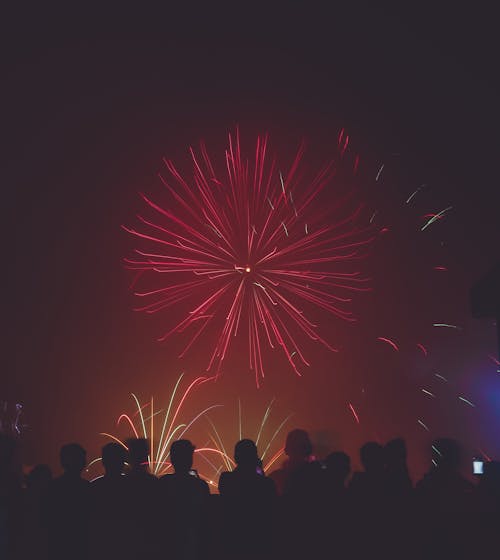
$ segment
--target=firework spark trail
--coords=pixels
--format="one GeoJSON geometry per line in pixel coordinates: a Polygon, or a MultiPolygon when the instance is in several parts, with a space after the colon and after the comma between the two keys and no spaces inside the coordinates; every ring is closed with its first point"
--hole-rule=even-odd
{"type": "Polygon", "coordinates": [[[353,169],[353,173],[356,174],[359,166],[359,162],[360,160],[359,155],[356,155],[355,158],[353,169]]]}
{"type": "MultiPolygon", "coordinates": [[[[256,446],[260,446],[263,450],[260,454],[260,458],[263,463],[263,471],[267,473],[274,463],[281,457],[284,452],[284,447],[279,448],[268,460],[267,457],[270,451],[274,446],[273,444],[281,433],[283,428],[293,415],[292,412],[283,418],[277,426],[271,433],[270,437],[265,436],[265,427],[269,424],[275,399],[273,398],[268,404],[260,422],[255,430],[253,430],[251,439],[255,442],[256,446]]],[[[211,418],[207,416],[207,419],[212,429],[210,436],[214,448],[218,450],[222,464],[217,470],[217,475],[224,468],[231,471],[235,466],[234,460],[230,457],[227,451],[228,447],[225,442],[231,441],[231,447],[234,441],[232,435],[230,440],[224,440],[223,436],[211,418]]],[[[238,432],[239,440],[250,436],[245,434],[242,425],[242,410],[241,401],[239,398],[238,403],[238,432]]]]}
{"type": "Polygon", "coordinates": [[[428,427],[422,420],[418,419],[417,421],[419,425],[421,425],[426,431],[430,431],[428,427]]]}
{"type": "Polygon", "coordinates": [[[425,357],[429,356],[428,355],[428,351],[424,345],[420,343],[417,343],[417,347],[421,350],[425,357]]]}
{"type": "Polygon", "coordinates": [[[381,341],[390,345],[395,351],[399,351],[399,348],[396,343],[392,340],[388,338],[382,337],[377,337],[377,340],[381,341]]]}
{"type": "MultiPolygon", "coordinates": [[[[178,379],[170,396],[169,403],[166,411],[154,409],[154,403],[153,398],[145,404],[141,404],[137,396],[132,394],[136,409],[135,413],[131,416],[123,412],[117,419],[117,427],[125,422],[131,430],[132,437],[137,438],[143,437],[149,441],[150,454],[148,458],[149,467],[152,473],[158,476],[165,473],[170,467],[169,456],[169,449],[172,442],[183,437],[192,426],[196,422],[211,411],[221,406],[217,404],[207,407],[198,413],[187,422],[175,423],[182,412],[187,400],[194,389],[206,382],[210,378],[204,377],[197,377],[179,396],[178,393],[184,374],[181,374],[178,379]],[[164,412],[164,416],[161,425],[161,429],[157,432],[155,428],[155,418],[164,412]],[[157,433],[160,434],[156,442],[157,433]]],[[[106,432],[100,432],[102,436],[106,437],[128,449],[124,440],[117,436],[106,432]]],[[[195,451],[202,455],[207,452],[214,453],[219,453],[219,449],[206,447],[195,451]]]]}
{"type": "Polygon", "coordinates": [[[379,169],[377,173],[375,181],[376,180],[378,182],[382,173],[384,168],[384,164],[382,164],[379,169]]]}
{"type": "Polygon", "coordinates": [[[466,398],[462,396],[459,396],[458,399],[460,400],[471,407],[475,407],[476,405],[466,398]]]}
{"type": "MultiPolygon", "coordinates": [[[[347,294],[369,291],[368,281],[353,264],[364,256],[367,248],[374,238],[371,227],[359,226],[361,207],[353,210],[352,193],[342,194],[334,204],[318,204],[318,197],[331,185],[338,168],[331,161],[310,182],[304,182],[299,171],[305,148],[300,146],[288,171],[278,170],[276,162],[268,154],[268,136],[258,137],[253,162],[243,160],[238,130],[234,136],[230,135],[225,157],[225,174],[219,176],[203,144],[198,155],[190,148],[194,177],[189,184],[170,160],[164,160],[169,176],[160,173],[160,180],[172,202],[165,208],[142,193],[144,204],[154,218],[138,216],[139,228],[122,227],[146,248],[135,248],[135,257],[125,259],[126,268],[142,273],[140,280],[161,282],[160,288],[135,290],[136,296],[147,302],[135,309],[152,314],[167,310],[175,306],[184,306],[183,317],[158,339],[164,341],[172,335],[189,331],[187,343],[179,355],[184,356],[203,333],[214,332],[217,336],[206,370],[219,375],[234,338],[242,331],[247,333],[250,370],[254,370],[257,386],[264,375],[263,347],[281,349],[293,370],[300,376],[299,366],[309,364],[300,346],[303,335],[331,350],[336,350],[318,333],[318,326],[307,318],[303,306],[316,307],[345,321],[355,321],[347,294]]],[[[347,148],[349,138],[342,130],[338,140],[341,158],[347,148]]]]}
{"type": "Polygon", "coordinates": [[[492,459],[485,451],[480,448],[479,449],[479,453],[480,451],[481,455],[485,457],[487,461],[492,461],[492,459]]]}
{"type": "Polygon", "coordinates": [[[500,361],[498,359],[491,355],[488,356],[492,362],[498,366],[500,366],[500,361]]]}
{"type": "Polygon", "coordinates": [[[4,400],[0,401],[0,433],[8,433],[15,437],[21,435],[23,429],[27,427],[23,420],[24,415],[23,410],[23,406],[20,402],[14,403],[4,400]]]}
{"type": "Polygon", "coordinates": [[[431,444],[431,448],[435,451],[434,452],[441,457],[442,455],[441,451],[433,444],[432,446],[431,444]]]}
{"type": "Polygon", "coordinates": [[[420,390],[427,395],[428,395],[434,398],[436,397],[436,395],[429,391],[423,388],[420,390]]]}
{"type": "Polygon", "coordinates": [[[424,184],[420,186],[408,197],[407,201],[406,199],[406,204],[409,204],[413,198],[417,195],[420,190],[425,187],[425,184],[424,184]]]}
{"type": "Polygon", "coordinates": [[[435,222],[442,218],[442,217],[454,207],[450,206],[436,214],[425,215],[430,218],[428,220],[421,228],[422,232],[435,222]]]}
{"type": "Polygon", "coordinates": [[[338,144],[340,152],[341,157],[343,157],[348,146],[349,142],[349,135],[345,134],[345,130],[346,129],[342,128],[339,134],[338,140],[338,144]]]}
{"type": "Polygon", "coordinates": [[[351,403],[348,403],[348,405],[357,424],[360,424],[360,420],[358,415],[356,411],[351,403]]]}
{"type": "Polygon", "coordinates": [[[460,326],[450,324],[442,323],[434,323],[433,325],[434,327],[438,327],[449,328],[457,330],[462,330],[460,326]]]}

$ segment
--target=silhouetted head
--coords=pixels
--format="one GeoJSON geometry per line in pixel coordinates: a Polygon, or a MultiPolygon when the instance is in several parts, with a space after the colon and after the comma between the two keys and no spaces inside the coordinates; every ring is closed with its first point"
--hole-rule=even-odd
{"type": "Polygon", "coordinates": [[[435,462],[439,468],[454,471],[458,470],[460,463],[460,448],[458,443],[454,440],[450,438],[440,438],[432,442],[432,448],[435,462]]]}
{"type": "Polygon", "coordinates": [[[16,447],[16,443],[14,439],[6,434],[0,433],[0,469],[5,470],[9,468],[12,464],[16,447]]]}
{"type": "Polygon", "coordinates": [[[385,459],[386,463],[389,468],[401,466],[406,464],[407,453],[405,441],[401,438],[397,438],[388,442],[385,446],[385,459]]]}
{"type": "Polygon", "coordinates": [[[192,468],[193,462],[193,458],[195,447],[189,440],[181,439],[172,443],[170,450],[170,459],[176,473],[187,473],[192,468]]]}
{"type": "Polygon", "coordinates": [[[76,443],[62,445],[60,452],[60,462],[65,473],[72,475],[80,475],[86,464],[86,451],[82,446],[76,443]]]}
{"type": "Polygon", "coordinates": [[[117,443],[112,442],[105,445],[102,449],[102,462],[107,475],[117,475],[122,473],[126,457],[126,452],[123,446],[117,443]]]}
{"type": "Polygon", "coordinates": [[[304,430],[300,429],[296,429],[289,432],[286,439],[285,450],[286,455],[292,459],[304,459],[308,457],[312,454],[312,445],[308,433],[304,430]]]}
{"type": "Polygon", "coordinates": [[[39,492],[44,492],[48,488],[50,483],[52,479],[52,474],[51,470],[49,466],[44,464],[40,464],[33,467],[27,476],[26,479],[27,488],[32,491],[39,492]]]}
{"type": "Polygon", "coordinates": [[[360,448],[360,459],[364,469],[367,472],[372,472],[383,471],[385,464],[385,459],[384,448],[376,442],[367,442],[360,448]]]}
{"type": "Polygon", "coordinates": [[[144,438],[130,438],[127,442],[129,461],[130,465],[132,469],[147,469],[149,462],[149,446],[148,441],[144,438]]]}
{"type": "Polygon", "coordinates": [[[346,453],[339,451],[330,453],[326,458],[325,463],[326,464],[328,477],[333,480],[344,483],[345,480],[349,474],[351,469],[350,461],[350,457],[346,453]]]}
{"type": "Polygon", "coordinates": [[[253,441],[249,439],[244,439],[237,442],[235,446],[234,453],[234,458],[236,463],[238,467],[249,468],[255,469],[259,464],[259,460],[257,451],[257,447],[253,441]]]}

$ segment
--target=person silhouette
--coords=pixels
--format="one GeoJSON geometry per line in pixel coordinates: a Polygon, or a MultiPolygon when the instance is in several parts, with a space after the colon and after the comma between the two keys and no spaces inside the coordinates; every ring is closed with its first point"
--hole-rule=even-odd
{"type": "Polygon", "coordinates": [[[235,444],[234,457],[236,467],[232,472],[228,471],[221,473],[219,480],[219,490],[221,498],[224,531],[223,538],[228,558],[265,558],[272,553],[273,542],[272,528],[274,523],[276,490],[273,480],[265,476],[261,469],[256,445],[252,440],[244,439],[235,444]]]}
{"type": "Polygon", "coordinates": [[[433,465],[424,478],[417,483],[416,489],[419,501],[425,503],[425,507],[429,506],[437,513],[451,513],[459,511],[464,512],[469,508],[474,485],[462,476],[459,469],[461,458],[459,445],[455,440],[448,438],[441,438],[434,441],[431,447],[434,453],[433,465]]]}
{"type": "MultiPolygon", "coordinates": [[[[105,472],[103,479],[107,482],[111,480],[123,480],[123,473],[126,457],[126,449],[120,444],[112,442],[105,445],[102,449],[102,461],[105,472]]],[[[97,481],[102,479],[97,479],[97,481]]]]}
{"type": "Polygon", "coordinates": [[[360,449],[360,460],[364,471],[354,473],[351,479],[348,490],[352,511],[356,512],[357,526],[356,534],[361,537],[353,542],[354,555],[362,556],[369,555],[372,550],[381,549],[387,541],[388,535],[392,535],[392,530],[384,525],[387,505],[385,487],[385,454],[383,446],[376,442],[371,441],[364,444],[360,449]]]}
{"type": "Polygon", "coordinates": [[[127,440],[129,470],[124,481],[124,497],[126,501],[127,520],[125,525],[127,529],[124,533],[127,537],[127,558],[134,558],[154,553],[159,539],[157,511],[159,505],[157,499],[157,487],[158,479],[149,472],[149,442],[144,438],[132,438],[127,440]]]}
{"type": "Polygon", "coordinates": [[[23,508],[24,512],[24,529],[25,533],[30,535],[30,539],[23,539],[23,558],[30,558],[35,557],[41,560],[46,560],[48,557],[48,541],[47,528],[45,520],[45,510],[49,491],[52,480],[52,472],[48,465],[40,464],[32,468],[26,477],[26,486],[24,494],[23,508]]]}
{"type": "Polygon", "coordinates": [[[388,442],[384,447],[385,457],[385,487],[389,500],[399,503],[400,506],[402,501],[407,501],[411,496],[413,486],[409,474],[407,464],[407,453],[405,441],[401,438],[396,438],[388,442]]]}
{"type": "Polygon", "coordinates": [[[0,558],[5,558],[14,557],[20,545],[19,541],[22,524],[21,511],[22,499],[21,482],[14,463],[16,448],[16,440],[7,434],[0,433],[0,558]]]}
{"type": "Polygon", "coordinates": [[[180,560],[194,560],[201,557],[205,552],[201,546],[206,543],[207,535],[204,530],[208,515],[208,502],[210,495],[208,484],[199,477],[196,471],[192,470],[195,447],[189,440],[181,439],[172,443],[170,450],[170,460],[174,469],[174,473],[165,475],[160,478],[158,485],[161,501],[169,506],[169,524],[172,528],[172,536],[170,548],[172,556],[180,560]]]}
{"type": "Polygon", "coordinates": [[[287,556],[298,557],[313,555],[317,552],[311,548],[313,543],[313,534],[321,518],[322,488],[323,480],[321,464],[313,458],[313,447],[308,433],[302,429],[294,429],[287,434],[284,450],[287,458],[280,468],[272,472],[270,476],[275,483],[281,497],[279,505],[278,526],[280,545],[283,555],[287,556]]]}
{"type": "Polygon", "coordinates": [[[475,489],[475,511],[474,542],[478,543],[475,549],[479,552],[484,552],[485,556],[498,548],[499,540],[498,528],[500,521],[500,462],[496,461],[484,461],[484,473],[479,476],[479,482],[475,489]]]}
{"type": "Polygon", "coordinates": [[[432,466],[426,475],[417,484],[415,490],[417,514],[424,524],[420,541],[425,555],[431,548],[438,554],[452,555],[459,557],[470,544],[467,539],[472,533],[470,529],[471,522],[473,491],[474,485],[460,473],[461,453],[459,445],[456,441],[450,438],[441,438],[433,441],[431,446],[433,457],[432,466]]]}
{"type": "Polygon", "coordinates": [[[81,474],[86,464],[86,450],[77,443],[70,443],[62,446],[60,452],[60,462],[63,469],[63,474],[52,481],[49,488],[47,500],[47,518],[48,524],[49,558],[54,559],[70,558],[79,560],[88,557],[88,497],[89,482],[82,478],[81,474]]]}
{"type": "Polygon", "coordinates": [[[351,545],[353,537],[352,526],[355,517],[351,508],[346,482],[351,470],[351,463],[349,455],[341,451],[336,451],[329,454],[324,460],[323,479],[319,513],[316,517],[316,526],[311,533],[316,533],[319,551],[327,550],[331,547],[332,535],[334,535],[336,554],[340,557],[348,557],[351,550],[351,545]]]}
{"type": "Polygon", "coordinates": [[[26,477],[26,489],[36,497],[45,495],[49,488],[52,480],[52,472],[49,466],[45,464],[39,464],[32,468],[26,477]]]}
{"type": "Polygon", "coordinates": [[[354,473],[349,488],[352,499],[365,509],[378,508],[384,497],[385,491],[384,481],[385,456],[384,449],[378,442],[367,442],[360,448],[360,458],[364,471],[354,473]]]}
{"type": "Polygon", "coordinates": [[[482,514],[490,515],[498,517],[500,514],[500,462],[496,461],[484,461],[484,472],[480,477],[479,482],[475,490],[477,507],[478,511],[482,514]]]}
{"type": "Polygon", "coordinates": [[[306,483],[311,476],[317,474],[320,465],[312,459],[312,445],[308,433],[304,430],[300,429],[296,429],[289,432],[286,439],[284,450],[287,458],[282,467],[272,472],[269,477],[275,482],[277,491],[280,496],[286,493],[300,491],[302,483],[306,483]]]}
{"type": "Polygon", "coordinates": [[[384,488],[386,504],[385,509],[388,525],[392,526],[392,538],[387,543],[386,547],[387,553],[395,557],[400,557],[405,549],[407,543],[417,537],[415,528],[418,523],[414,517],[413,506],[413,486],[408,472],[406,443],[403,439],[398,438],[388,441],[384,447],[385,460],[384,479],[384,488]]]}
{"type": "Polygon", "coordinates": [[[113,556],[120,557],[127,552],[123,544],[123,528],[126,523],[125,478],[123,472],[127,450],[121,445],[113,442],[105,445],[102,449],[102,463],[106,473],[92,482],[89,489],[90,501],[90,540],[94,558],[108,559],[113,556]]]}
{"type": "Polygon", "coordinates": [[[346,500],[347,494],[346,482],[351,470],[351,464],[349,455],[341,451],[337,451],[329,454],[325,460],[325,474],[326,482],[325,486],[328,493],[328,499],[334,502],[342,502],[346,500]]]}

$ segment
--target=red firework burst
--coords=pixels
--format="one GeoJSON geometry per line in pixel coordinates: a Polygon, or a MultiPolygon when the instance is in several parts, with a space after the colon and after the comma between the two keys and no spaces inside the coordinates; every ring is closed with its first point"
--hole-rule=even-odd
{"type": "MultiPolygon", "coordinates": [[[[126,267],[138,271],[142,281],[156,277],[156,286],[135,293],[148,302],[137,309],[153,314],[179,305],[184,317],[158,339],[163,341],[175,333],[190,331],[188,341],[179,357],[183,357],[210,325],[217,336],[206,370],[219,374],[233,338],[243,331],[247,333],[250,369],[255,372],[257,384],[264,375],[262,348],[280,346],[294,371],[300,375],[296,360],[309,365],[299,345],[300,338],[304,336],[336,351],[318,332],[318,327],[305,313],[303,307],[319,308],[346,321],[355,321],[350,306],[350,292],[368,291],[367,280],[352,266],[372,239],[369,227],[358,225],[362,207],[353,205],[351,188],[338,193],[330,190],[339,162],[331,161],[310,180],[305,180],[300,168],[305,146],[300,146],[287,172],[277,166],[276,159],[268,157],[268,136],[258,137],[253,162],[243,159],[237,130],[225,152],[225,171],[219,174],[202,143],[199,154],[190,148],[193,170],[192,181],[184,179],[171,161],[164,160],[169,178],[158,174],[169,198],[168,208],[141,194],[153,218],[138,217],[140,228],[123,227],[143,244],[143,248],[135,248],[134,257],[125,259],[126,267]],[[319,200],[328,185],[326,205],[319,200]]],[[[345,154],[345,140],[340,136],[340,158],[345,154]]]]}

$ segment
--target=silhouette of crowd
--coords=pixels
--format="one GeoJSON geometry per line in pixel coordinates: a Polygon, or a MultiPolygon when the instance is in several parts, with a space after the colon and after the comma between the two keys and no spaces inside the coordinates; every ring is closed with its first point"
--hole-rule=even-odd
{"type": "Polygon", "coordinates": [[[0,559],[134,559],[151,556],[180,560],[214,558],[237,559],[374,558],[473,558],[481,553],[496,558],[500,536],[500,462],[485,462],[484,471],[475,485],[460,474],[460,448],[454,440],[444,438],[434,441],[432,465],[426,475],[414,485],[408,473],[405,440],[395,439],[384,445],[369,441],[360,448],[361,471],[351,473],[351,458],[342,451],[333,451],[321,462],[314,458],[310,438],[305,430],[295,429],[288,434],[285,444],[286,459],[281,467],[268,475],[263,472],[256,444],[247,438],[237,442],[234,451],[235,469],[220,474],[218,495],[210,494],[208,486],[192,468],[195,446],[188,440],[174,441],[169,455],[175,473],[156,478],[148,470],[148,442],[143,439],[127,440],[127,449],[117,443],[109,443],[102,448],[103,476],[89,482],[82,477],[87,461],[85,448],[75,443],[63,445],[59,454],[63,475],[53,478],[48,465],[37,465],[22,479],[14,467],[15,441],[0,434],[0,559]]]}

